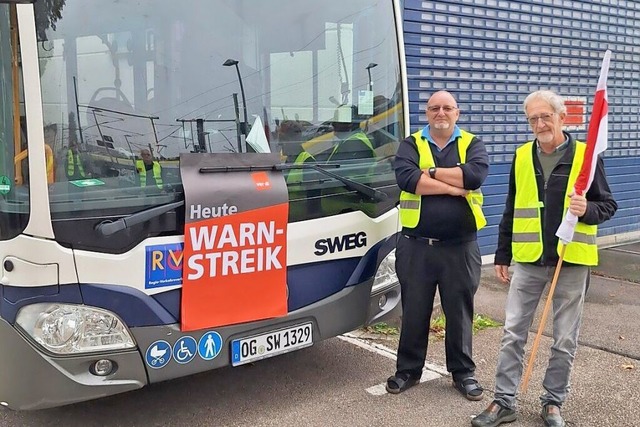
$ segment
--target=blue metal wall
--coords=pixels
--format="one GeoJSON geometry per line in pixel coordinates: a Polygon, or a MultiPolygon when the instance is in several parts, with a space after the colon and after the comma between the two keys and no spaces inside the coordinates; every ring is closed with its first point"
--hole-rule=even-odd
{"type": "MultiPolygon", "coordinates": [[[[600,237],[640,231],[640,85],[640,29],[636,25],[640,17],[640,2],[620,0],[596,1],[537,1],[470,0],[432,1],[404,0],[404,32],[409,85],[411,132],[426,124],[424,110],[427,99],[436,90],[447,89],[457,97],[461,111],[459,125],[481,137],[487,146],[491,160],[490,176],[483,187],[488,225],[481,233],[479,241],[483,255],[494,253],[497,240],[497,229],[506,196],[509,168],[515,147],[533,138],[522,111],[522,103],[527,94],[537,89],[550,89],[568,98],[577,98],[586,101],[587,108],[585,122],[589,117],[603,55],[606,49],[613,50],[608,85],[609,107],[609,148],[605,155],[606,172],[619,207],[616,217],[599,227],[600,237]]],[[[586,133],[584,125],[570,129],[577,138],[584,140],[586,133]]]]}

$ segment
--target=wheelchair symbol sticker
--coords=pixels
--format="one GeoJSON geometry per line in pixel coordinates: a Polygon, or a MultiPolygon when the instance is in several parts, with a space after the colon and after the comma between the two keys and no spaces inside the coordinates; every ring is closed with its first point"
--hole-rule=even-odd
{"type": "Polygon", "coordinates": [[[182,364],[186,364],[193,360],[197,353],[197,342],[193,337],[189,336],[184,336],[177,340],[173,347],[173,357],[177,363],[182,364]]]}
{"type": "Polygon", "coordinates": [[[209,331],[202,336],[199,341],[198,346],[198,352],[201,358],[208,361],[213,359],[221,352],[223,343],[222,338],[220,334],[214,331],[209,331]]]}
{"type": "Polygon", "coordinates": [[[172,357],[171,345],[167,342],[163,340],[158,340],[151,344],[147,350],[145,356],[145,360],[148,366],[154,369],[158,369],[162,368],[167,364],[168,364],[172,357]]]}

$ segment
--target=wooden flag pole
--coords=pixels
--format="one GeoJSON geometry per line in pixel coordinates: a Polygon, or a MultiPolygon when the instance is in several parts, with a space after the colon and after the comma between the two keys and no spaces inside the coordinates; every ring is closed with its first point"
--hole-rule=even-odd
{"type": "Polygon", "coordinates": [[[548,313],[552,304],[555,289],[561,268],[566,248],[566,244],[563,243],[560,251],[559,257],[552,281],[549,290],[547,298],[538,329],[527,365],[526,371],[521,384],[521,392],[526,393],[530,377],[533,369],[535,358],[541,337],[544,330],[548,313]]]}

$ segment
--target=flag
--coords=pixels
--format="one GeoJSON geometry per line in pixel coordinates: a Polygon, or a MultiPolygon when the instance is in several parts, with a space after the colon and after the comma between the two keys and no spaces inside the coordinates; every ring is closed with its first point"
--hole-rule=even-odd
{"type": "MultiPolygon", "coordinates": [[[[606,87],[611,53],[608,49],[605,53],[597,86],[587,135],[587,145],[581,170],[574,186],[574,194],[583,195],[587,192],[593,180],[597,163],[598,155],[606,150],[607,146],[608,124],[608,110],[607,89],[606,87]]],[[[556,233],[563,243],[567,244],[572,241],[575,228],[578,218],[567,210],[565,218],[556,233]]]]}

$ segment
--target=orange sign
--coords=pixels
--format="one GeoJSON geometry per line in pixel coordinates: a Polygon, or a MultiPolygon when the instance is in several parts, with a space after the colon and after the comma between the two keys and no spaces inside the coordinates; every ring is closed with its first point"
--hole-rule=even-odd
{"type": "Polygon", "coordinates": [[[271,189],[271,186],[268,175],[266,172],[256,172],[251,174],[253,180],[256,186],[256,190],[258,191],[262,191],[271,189]]]}
{"type": "Polygon", "coordinates": [[[565,126],[582,126],[585,124],[586,108],[586,100],[577,99],[573,100],[565,100],[565,105],[567,113],[564,123],[565,126]]]}
{"type": "Polygon", "coordinates": [[[182,180],[185,190],[185,230],[182,269],[181,330],[188,331],[223,326],[287,315],[287,260],[288,192],[282,173],[273,167],[279,160],[277,155],[244,153],[227,155],[183,154],[180,159],[182,180]],[[255,171],[256,165],[263,165],[264,171],[255,171]]]}
{"type": "Polygon", "coordinates": [[[287,311],[286,282],[286,234],[288,214],[288,203],[188,224],[185,229],[182,300],[182,331],[220,326],[286,315],[287,311]]]}

